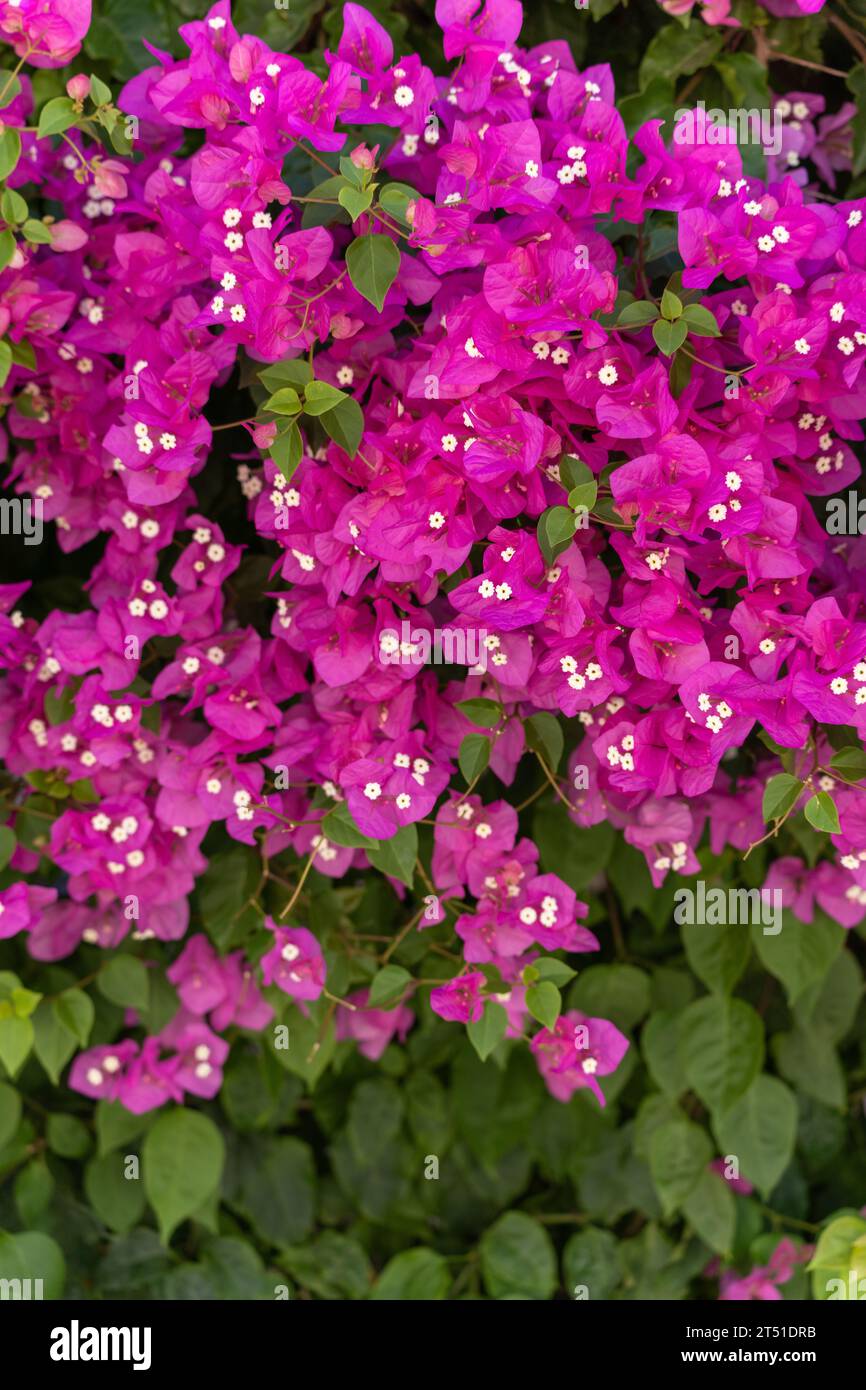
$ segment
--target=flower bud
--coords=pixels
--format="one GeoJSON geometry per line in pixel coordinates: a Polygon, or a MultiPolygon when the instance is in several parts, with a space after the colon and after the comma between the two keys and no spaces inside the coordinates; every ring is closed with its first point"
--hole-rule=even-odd
{"type": "Polygon", "coordinates": [[[362,143],[352,150],[349,157],[353,165],[357,168],[361,169],[372,170],[375,166],[374,157],[371,151],[362,143]]]}
{"type": "Polygon", "coordinates": [[[90,78],[84,74],[77,74],[68,80],[66,84],[66,91],[69,97],[75,102],[80,103],[89,95],[90,89],[90,78]]]}

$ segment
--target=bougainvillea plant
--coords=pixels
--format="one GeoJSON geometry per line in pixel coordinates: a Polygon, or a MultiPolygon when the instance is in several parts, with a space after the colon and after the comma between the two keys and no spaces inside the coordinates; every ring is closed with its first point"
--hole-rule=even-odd
{"type": "Polygon", "coordinates": [[[436,0],[437,39],[413,53],[401,15],[338,5],[303,59],[281,6],[248,28],[223,0],[158,43],[146,31],[111,85],[112,2],[91,16],[89,0],[0,0],[7,69],[0,77],[0,356],[6,569],[0,592],[0,857],[0,1273],[37,1262],[53,1295],[414,1298],[834,1298],[865,1247],[863,957],[866,914],[866,560],[857,493],[866,398],[866,204],[862,65],[833,96],[767,85],[774,52],[806,78],[846,73],[798,53],[798,27],[817,23],[863,58],[866,28],[806,0],[653,6],[638,92],[617,102],[613,70],[587,14],[580,63],[564,38],[526,38],[518,0],[436,0]]]}

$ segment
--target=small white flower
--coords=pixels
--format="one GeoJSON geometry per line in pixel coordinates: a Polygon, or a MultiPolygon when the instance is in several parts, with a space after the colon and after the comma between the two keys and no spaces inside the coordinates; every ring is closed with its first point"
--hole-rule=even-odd
{"type": "Polygon", "coordinates": [[[375,801],[381,794],[382,789],[378,782],[371,781],[366,784],[364,788],[364,796],[371,801],[375,801]]]}
{"type": "Polygon", "coordinates": [[[251,89],[249,96],[251,108],[254,110],[264,105],[265,101],[265,94],[263,90],[260,86],[256,86],[251,89]]]}
{"type": "Polygon", "coordinates": [[[414,90],[406,84],[402,84],[396,88],[394,95],[394,101],[400,108],[405,108],[413,104],[414,99],[414,90]]]}

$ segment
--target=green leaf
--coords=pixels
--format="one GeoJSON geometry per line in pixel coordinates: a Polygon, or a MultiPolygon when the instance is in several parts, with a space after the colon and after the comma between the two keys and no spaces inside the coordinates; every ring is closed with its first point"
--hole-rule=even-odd
{"type": "Polygon", "coordinates": [[[842,1111],[846,1102],[846,1080],[837,1052],[831,1041],[823,1034],[797,1026],[789,1032],[776,1034],[772,1040],[772,1050],[779,1072],[801,1093],[811,1097],[826,1106],[842,1111]]]}
{"type": "Polygon", "coordinates": [[[491,741],[488,736],[475,733],[467,734],[462,740],[458,752],[458,762],[462,773],[468,785],[472,784],[486,769],[489,763],[491,741]]]}
{"type": "Polygon", "coordinates": [[[414,823],[401,827],[390,839],[376,843],[374,847],[366,850],[368,858],[375,868],[411,888],[413,882],[415,865],[418,855],[418,836],[417,827],[414,823]]]}
{"type": "Polygon", "coordinates": [[[665,320],[673,321],[679,318],[683,312],[683,302],[678,296],[668,289],[663,290],[661,302],[661,313],[665,320]]]}
{"type": "Polygon", "coordinates": [[[90,74],[90,95],[95,105],[99,106],[108,105],[112,99],[112,95],[110,87],[95,74],[90,74]]]}
{"type": "Polygon", "coordinates": [[[738,1157],[742,1176],[754,1184],[766,1200],[793,1157],[797,1126],[797,1103],[790,1089],[777,1078],[763,1074],[757,1077],[733,1105],[713,1114],[713,1128],[722,1153],[738,1157]]]}
{"type": "Polygon", "coordinates": [[[321,423],[330,438],[352,458],[356,456],[364,431],[364,419],[363,412],[359,404],[354,398],[346,396],[332,409],[321,415],[321,423]]]}
{"type": "Polygon", "coordinates": [[[58,1085],[61,1072],[77,1048],[76,1036],[58,1017],[56,1005],[45,1001],[37,1009],[33,1019],[34,1033],[34,1053],[54,1085],[58,1085]]]}
{"type": "Polygon", "coordinates": [[[676,1099],[689,1087],[680,1053],[679,1039],[682,1014],[667,1010],[661,1010],[653,1013],[643,1028],[641,1036],[641,1046],[651,1078],[669,1098],[676,1099]]]}
{"type": "Polygon", "coordinates": [[[475,698],[457,702],[455,707],[460,710],[470,722],[481,728],[492,728],[499,724],[503,713],[500,705],[495,700],[484,698],[475,698]]]}
{"type": "Polygon", "coordinates": [[[401,966],[389,964],[380,969],[374,977],[369,992],[368,1005],[372,1008],[385,1008],[396,1003],[401,999],[412,979],[410,973],[401,966]]]}
{"type": "Polygon", "coordinates": [[[650,1141],[650,1170],[666,1216],[670,1216],[685,1200],[696,1185],[712,1156],[712,1148],[708,1137],[703,1129],[684,1118],[662,1125],[653,1132],[650,1141]]]}
{"type": "Polygon", "coordinates": [[[765,823],[782,819],[794,806],[799,798],[804,785],[801,780],[786,773],[780,773],[771,778],[764,790],[762,805],[762,813],[765,823]]]}
{"type": "Polygon", "coordinates": [[[5,188],[0,199],[0,214],[7,223],[22,223],[28,215],[28,205],[24,198],[14,189],[5,188]]]}
{"type": "Polygon", "coordinates": [[[291,480],[300,462],[303,451],[303,444],[299,428],[296,420],[292,420],[287,429],[278,429],[278,435],[268,450],[269,456],[283,474],[287,483],[291,480]]]}
{"type": "Polygon", "coordinates": [[[763,929],[756,925],[752,929],[752,938],[757,953],[766,969],[784,984],[789,1003],[794,1004],[808,987],[824,978],[842,947],[846,934],[845,929],[823,913],[816,913],[814,920],[808,924],[802,922],[786,909],[782,917],[782,929],[775,935],[765,935],[763,929]]]}
{"type": "Polygon", "coordinates": [[[147,1012],[149,1000],[149,984],[147,968],[142,961],[135,957],[126,955],[118,955],[113,957],[99,975],[97,985],[104,997],[123,1008],[131,1008],[141,1012],[147,1012]]]}
{"type": "Polygon", "coordinates": [[[576,515],[585,512],[589,512],[595,507],[598,495],[598,484],[595,480],[591,482],[578,485],[569,492],[568,499],[568,505],[574,511],[576,515]]]}
{"type": "MultiPolygon", "coordinates": [[[[15,238],[9,230],[3,230],[0,234],[0,270],[5,269],[11,261],[16,249],[16,243],[15,238]]],[[[0,147],[2,147],[2,138],[0,138],[0,147]]]]}
{"type": "Polygon", "coordinates": [[[659,319],[659,309],[655,304],[649,301],[635,301],[625,306],[617,317],[615,326],[618,328],[645,327],[659,319]]]}
{"type": "Polygon", "coordinates": [[[758,1014],[745,1001],[714,996],[695,1001],[683,1012],[680,1035],[680,1049],[686,1076],[691,1087],[712,1111],[727,1109],[745,1092],[760,1070],[764,1055],[763,1024],[758,1014]]]}
{"type": "Polygon", "coordinates": [[[297,391],[292,387],[286,386],[278,389],[263,405],[263,409],[279,415],[292,416],[300,414],[302,407],[297,391]]]}
{"type": "Polygon", "coordinates": [[[658,319],[653,326],[653,338],[659,349],[667,356],[672,356],[685,340],[688,333],[687,325],[681,320],[671,323],[663,319],[658,319]]]}
{"type": "Polygon", "coordinates": [[[258,854],[249,847],[236,844],[213,855],[204,874],[196,883],[196,900],[207,934],[220,950],[227,950],[245,940],[251,930],[261,924],[262,910],[254,900],[261,875],[261,864],[258,854]]]}
{"type": "Polygon", "coordinates": [[[95,1121],[99,1155],[103,1156],[124,1145],[148,1128],[156,1117],[153,1112],[137,1115],[127,1110],[118,1102],[99,1101],[96,1106],[95,1121]]]}
{"type": "Polygon", "coordinates": [[[55,1300],[62,1297],[65,1285],[66,1269],[62,1250],[52,1238],[40,1232],[30,1231],[12,1234],[0,1231],[0,1280],[29,1281],[30,1298],[36,1298],[34,1281],[42,1280],[41,1296],[45,1299],[55,1300]]]}
{"type": "Polygon", "coordinates": [[[538,979],[542,981],[550,981],[558,987],[562,987],[576,977],[577,972],[557,957],[542,957],[536,959],[533,964],[538,979]]]}
{"type": "Polygon", "coordinates": [[[46,1139],[48,1146],[54,1153],[66,1158],[81,1158],[87,1154],[91,1146],[90,1132],[84,1122],[75,1115],[55,1113],[49,1115],[46,1124],[46,1139]]]}
{"type": "Polygon", "coordinates": [[[79,988],[66,989],[54,1002],[53,1007],[56,1018],[73,1036],[83,1048],[87,1045],[93,1023],[95,1010],[91,998],[79,988]]]}
{"type": "Polygon", "coordinates": [[[11,1086],[4,1082],[0,1082],[0,1150],[6,1145],[16,1132],[21,1118],[21,1100],[17,1091],[11,1086]]]}
{"type": "Polygon", "coordinates": [[[0,342],[0,387],[4,386],[7,380],[13,364],[13,356],[12,345],[5,339],[0,342]]]}
{"type": "Polygon", "coordinates": [[[693,366],[693,359],[684,351],[678,350],[672,358],[669,373],[669,384],[671,392],[675,399],[679,399],[690,383],[693,366]]]}
{"type": "Polygon", "coordinates": [[[34,347],[28,340],[23,339],[17,342],[10,342],[13,363],[24,367],[31,371],[36,369],[36,356],[34,347]]]}
{"type": "Polygon", "coordinates": [[[822,791],[811,797],[807,802],[804,808],[805,819],[817,830],[831,834],[840,834],[840,824],[838,812],[834,801],[829,793],[822,791]]]}
{"type": "Polygon", "coordinates": [[[11,1016],[0,1018],[0,1059],[10,1076],[14,1078],[31,1050],[34,1039],[34,1026],[29,1018],[20,1018],[12,1014],[11,1016]]]}
{"type": "Polygon", "coordinates": [[[547,1231],[527,1214],[510,1210],[500,1217],[483,1235],[479,1248],[483,1281],[489,1297],[498,1300],[509,1299],[550,1300],[556,1286],[556,1258],[553,1245],[547,1231]]]}
{"type": "Polygon", "coordinates": [[[680,929],[683,942],[690,967],[709,990],[715,993],[730,994],[746,968],[751,954],[751,939],[748,927],[739,925],[683,924],[680,929]]]}
{"type": "Polygon", "coordinates": [[[557,558],[571,543],[576,529],[575,517],[569,507],[553,506],[543,512],[538,522],[536,534],[539,546],[546,564],[551,567],[557,558]]]}
{"type": "Polygon", "coordinates": [[[342,176],[353,188],[360,189],[365,183],[370,181],[373,171],[365,169],[355,164],[350,158],[344,156],[339,159],[340,172],[342,176]]]}
{"type": "Polygon", "coordinates": [[[245,1139],[235,1162],[240,1189],[232,1203],[252,1223],[267,1245],[299,1244],[308,1237],[313,1227],[315,1211],[315,1171],[312,1153],[308,1145],[293,1137],[245,1139]]]}
{"type": "Polygon", "coordinates": [[[393,241],[385,234],[371,233],[355,239],[348,247],[346,253],[346,264],[352,284],[361,296],[369,301],[381,312],[383,308],[385,298],[398,273],[400,265],[400,251],[393,241]]]}
{"type": "Polygon", "coordinates": [[[387,214],[405,224],[409,225],[407,210],[410,203],[417,200],[420,195],[413,187],[400,182],[391,182],[384,186],[380,191],[378,200],[381,207],[387,214]]]}
{"type": "Polygon", "coordinates": [[[846,80],[848,88],[854,94],[857,110],[851,123],[852,145],[852,177],[856,178],[866,170],[866,69],[862,62],[857,62],[849,73],[846,80]]]}
{"type": "Polygon", "coordinates": [[[14,830],[9,826],[0,826],[0,870],[5,869],[14,854],[17,842],[14,830]]]}
{"type": "Polygon", "coordinates": [[[685,305],[682,316],[683,321],[687,324],[690,333],[699,336],[718,337],[722,333],[713,313],[702,305],[694,304],[685,305]]]}
{"type": "Polygon", "coordinates": [[[344,185],[338,192],[338,200],[341,206],[345,208],[353,223],[369,209],[373,201],[374,193],[372,188],[359,189],[344,185]]]}
{"type": "Polygon", "coordinates": [[[77,123],[78,117],[73,101],[69,97],[61,96],[49,100],[42,109],[39,116],[37,132],[38,137],[42,138],[66,131],[77,123]]]}
{"type": "Polygon", "coordinates": [[[341,189],[345,187],[345,180],[342,175],[336,175],[325,180],[311,189],[307,196],[318,201],[305,204],[302,217],[302,228],[306,229],[336,221],[348,224],[351,219],[338,200],[341,189]]]}
{"type": "Polygon", "coordinates": [[[527,988],[525,997],[526,1007],[533,1018],[550,1030],[554,1028],[561,1012],[562,1002],[559,989],[550,981],[543,981],[527,988]]]}
{"type": "Polygon", "coordinates": [[[144,1185],[147,1197],[157,1217],[162,1241],[166,1245],[177,1226],[204,1205],[218,1187],[224,1163],[224,1144],[221,1134],[212,1121],[198,1111],[176,1108],[160,1114],[146,1136],[142,1150],[144,1185]]]}
{"type": "Polygon", "coordinates": [[[482,1062],[486,1061],[504,1037],[508,1024],[508,1015],[506,1009],[491,999],[485,1000],[484,1011],[480,1019],[467,1023],[467,1034],[471,1043],[482,1062]]]}
{"type": "Polygon", "coordinates": [[[12,126],[6,126],[0,137],[0,179],[5,180],[18,164],[21,152],[21,139],[18,130],[12,126]]]}
{"type": "Polygon", "coordinates": [[[564,734],[557,718],[547,711],[541,711],[524,720],[524,728],[527,746],[542,755],[549,770],[555,772],[559,764],[564,747],[564,734]]]}
{"type": "Polygon", "coordinates": [[[22,229],[22,234],[27,241],[32,244],[49,244],[51,241],[51,233],[49,229],[42,221],[35,219],[27,219],[24,223],[22,229]]]}
{"type": "Polygon", "coordinates": [[[363,834],[356,825],[346,802],[341,801],[322,817],[321,832],[330,841],[342,847],[370,849],[375,847],[377,842],[363,834]]]}
{"type": "Polygon", "coordinates": [[[730,1257],[733,1245],[736,1225],[736,1206],[733,1193],[725,1179],[716,1172],[705,1170],[681,1207],[684,1216],[694,1230],[707,1245],[718,1254],[730,1257]]]}
{"type": "Polygon", "coordinates": [[[313,373],[312,368],[306,359],[292,356],[275,363],[258,373],[258,378],[269,393],[276,393],[281,387],[290,386],[298,391],[306,386],[312,379],[313,373]]]}
{"type": "Polygon", "coordinates": [[[332,410],[347,398],[344,392],[326,382],[318,380],[311,380],[305,387],[303,409],[305,414],[315,417],[321,416],[332,410]]]}
{"type": "Polygon", "coordinates": [[[48,1208],[55,1191],[55,1181],[45,1162],[39,1159],[34,1159],[18,1172],[14,1185],[15,1203],[22,1222],[26,1227],[38,1223],[48,1208]]]}
{"type": "Polygon", "coordinates": [[[575,1297],[579,1290],[585,1289],[590,1301],[607,1300],[620,1283],[622,1275],[617,1238],[610,1232],[593,1226],[587,1226],[570,1237],[562,1251],[563,1281],[569,1296],[575,1297]]]}
{"type": "Polygon", "coordinates": [[[371,1301],[393,1300],[398,1301],[437,1301],[445,1298],[450,1287],[451,1277],[446,1260],[434,1250],[424,1247],[418,1247],[398,1253],[390,1259],[379,1276],[370,1294],[371,1301]]]}
{"type": "Polygon", "coordinates": [[[635,1026],[650,1010],[650,980],[645,972],[630,964],[599,964],[583,969],[569,996],[569,1005],[593,1017],[602,1017],[613,1022],[620,1028],[629,1029],[635,1026]]]}
{"type": "Polygon", "coordinates": [[[863,1298],[861,1279],[866,1278],[866,1221],[858,1214],[851,1213],[840,1216],[831,1221],[821,1233],[808,1268],[813,1277],[813,1296],[817,1301],[829,1299],[832,1279],[837,1281],[833,1292],[835,1299],[847,1301],[853,1296],[859,1300],[863,1298]]]}
{"type": "Polygon", "coordinates": [[[559,480],[569,492],[578,486],[595,481],[594,475],[588,465],[575,456],[566,454],[560,459],[559,468],[559,480]]]}
{"type": "Polygon", "coordinates": [[[711,63],[723,45],[725,37],[719,30],[702,27],[697,33],[694,26],[685,31],[672,23],[661,28],[649,43],[640,65],[639,86],[641,90],[655,78],[675,81],[684,76],[689,76],[711,63]]]}
{"type": "Polygon", "coordinates": [[[829,765],[832,772],[841,779],[853,783],[866,779],[866,750],[859,746],[847,746],[834,753],[829,765]]]}
{"type": "Polygon", "coordinates": [[[834,1043],[843,1039],[854,1023],[864,986],[862,972],[852,952],[848,950],[840,950],[826,974],[803,990],[793,1007],[794,1015],[800,1025],[808,1032],[814,1031],[825,1036],[834,1043]]]}
{"type": "Polygon", "coordinates": [[[124,1233],[132,1229],[141,1220],[146,1204],[144,1184],[140,1179],[126,1176],[126,1155],[114,1152],[89,1159],[84,1171],[84,1189],[90,1203],[96,1213],[112,1231],[124,1233]]]}
{"type": "Polygon", "coordinates": [[[0,72],[0,109],[4,109],[14,101],[21,91],[21,83],[17,75],[7,72],[0,72]]]}

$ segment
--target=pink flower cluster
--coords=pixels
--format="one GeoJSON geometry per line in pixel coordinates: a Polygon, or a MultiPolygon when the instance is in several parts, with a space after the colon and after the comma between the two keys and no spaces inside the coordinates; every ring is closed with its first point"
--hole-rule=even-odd
{"type": "MultiPolygon", "coordinates": [[[[860,476],[854,451],[866,405],[866,201],[818,202],[783,168],[766,184],[744,174],[736,144],[675,143],[654,119],[628,140],[605,64],[578,70],[562,41],[521,49],[517,0],[437,0],[451,77],[437,77],[415,56],[396,58],[386,30],[354,3],[324,79],[234,28],[227,0],[181,28],[188,57],[163,54],[119,98],[139,126],[134,160],[110,160],[74,130],[79,154],[24,132],[18,173],[68,211],[52,247],[24,249],[0,276],[0,311],[12,340],[33,343],[38,371],[11,368],[4,437],[16,490],[40,499],[65,552],[103,538],[81,610],[27,617],[26,584],[0,588],[1,754],[14,778],[44,773],[91,784],[96,800],[66,803],[42,852],[61,874],[50,889],[18,884],[0,894],[0,935],[25,930],[33,957],[56,961],[84,942],[111,949],[135,926],[138,940],[181,941],[209,826],[272,856],[289,847],[332,879],[367,865],[366,851],[329,841],[319,822],[343,802],[362,835],[381,842],[424,819],[435,821],[432,880],[436,895],[475,899],[455,922],[467,965],[498,968],[513,1038],[529,1024],[521,974],[540,952],[597,950],[574,891],[540,865],[511,805],[462,791],[457,753],[476,725],[461,702],[487,699],[499,712],[489,766],[507,789],[528,751],[524,719],[540,711],[580,723],[565,796],[580,827],[610,820],[645,857],[654,881],[698,871],[698,842],[742,851],[764,834],[761,795],[781,756],[749,738],[761,728],[804,780],[833,756],[824,725],[866,727],[866,547],[858,537],[831,540],[814,508],[860,476]],[[304,453],[293,475],[252,449],[238,463],[239,503],[276,566],[262,629],[239,625],[226,591],[242,553],[203,512],[195,491],[213,440],[207,410],[242,355],[258,365],[311,355],[316,377],[363,403],[364,439],[353,457],[336,443],[304,453]],[[699,291],[721,334],[691,339],[691,376],[676,395],[649,328],[611,327],[619,279],[633,272],[604,231],[676,215],[683,287],[699,291]],[[348,124],[389,126],[396,136],[377,174],[414,190],[403,225],[363,211],[353,225],[302,226],[303,205],[281,170],[298,144],[333,168],[348,124]],[[599,511],[550,564],[535,534],[542,513],[568,500],[563,455],[577,457],[599,483],[599,511]],[[349,279],[346,248],[371,230],[402,245],[400,266],[380,313],[349,279]],[[484,659],[443,684],[412,641],[393,643],[404,622],[429,635],[445,626],[481,636],[484,659]]],[[[257,964],[193,935],[169,969],[184,1010],[160,1037],[90,1049],[72,1067],[72,1087],[140,1109],[218,1087],[226,1026],[261,1029],[272,1016],[259,984],[311,1001],[325,988],[324,960],[313,932],[270,923],[274,945],[257,964]]],[[[816,867],[787,855],[771,871],[788,904],[809,921],[814,901],[849,927],[866,913],[866,797],[825,774],[841,823],[816,867]]],[[[546,1084],[561,1100],[616,1068],[628,1041],[607,1021],[566,1015],[531,1041],[546,1084]]],[[[367,1010],[365,991],[337,1011],[338,1033],[373,1058],[412,1025],[412,1009],[367,1010]]],[[[472,968],[432,993],[440,1016],[473,1023],[483,1008],[484,971],[472,968]]],[[[50,37],[55,62],[76,43],[85,10],[65,2],[50,37]]],[[[9,36],[47,5],[26,0],[0,20],[9,36]]],[[[3,119],[25,126],[32,105],[27,82],[3,119]]],[[[35,875],[41,854],[18,846],[12,868],[35,875]]],[[[252,441],[268,449],[275,432],[250,418],[252,441]]]]}

